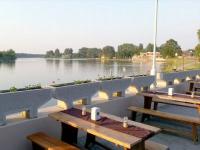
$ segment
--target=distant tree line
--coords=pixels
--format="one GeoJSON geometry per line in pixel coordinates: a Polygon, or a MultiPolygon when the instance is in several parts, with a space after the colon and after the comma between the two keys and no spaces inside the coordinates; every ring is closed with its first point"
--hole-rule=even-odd
{"type": "Polygon", "coordinates": [[[14,50],[10,49],[6,51],[0,51],[0,62],[3,61],[12,61],[16,59],[16,54],[14,50]]]}
{"type": "Polygon", "coordinates": [[[199,62],[200,60],[200,28],[197,32],[197,34],[199,42],[195,48],[195,54],[198,58],[199,62]]]}
{"type": "MultiPolygon", "coordinates": [[[[129,43],[125,43],[118,46],[117,50],[112,46],[106,46],[101,49],[99,48],[90,48],[84,47],[79,49],[77,53],[74,53],[72,48],[66,48],[62,54],[59,49],[47,51],[46,53],[46,57],[49,58],[95,58],[99,58],[101,57],[110,59],[115,57],[116,58],[122,59],[131,58],[135,55],[140,55],[141,52],[153,52],[153,49],[154,47],[152,43],[150,43],[144,48],[143,44],[136,45],[134,44],[129,43]]],[[[157,47],[157,52],[160,52],[162,57],[164,58],[168,58],[175,57],[175,54],[181,55],[182,53],[181,47],[179,46],[178,42],[173,39],[171,39],[167,41],[159,47],[157,47]]]]}

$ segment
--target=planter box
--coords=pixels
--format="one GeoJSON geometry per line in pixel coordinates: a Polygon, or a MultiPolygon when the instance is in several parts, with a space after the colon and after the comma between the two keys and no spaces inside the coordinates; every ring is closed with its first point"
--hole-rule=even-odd
{"type": "Polygon", "coordinates": [[[42,89],[42,87],[30,87],[28,88],[20,88],[15,90],[17,91],[6,90],[2,90],[1,89],[0,94],[3,93],[11,93],[23,91],[34,90],[38,89],[42,89]]]}
{"type": "Polygon", "coordinates": [[[93,81],[87,80],[85,81],[77,81],[68,83],[54,84],[49,86],[54,87],[63,87],[73,85],[77,85],[86,83],[90,83],[93,81]]]}
{"type": "Polygon", "coordinates": [[[107,78],[103,78],[96,80],[101,82],[105,81],[109,81],[118,79],[122,79],[124,77],[115,77],[111,78],[113,77],[109,77],[107,78]]]}
{"type": "Polygon", "coordinates": [[[36,90],[32,90],[18,91],[14,92],[0,93],[0,124],[5,124],[6,119],[6,115],[23,111],[26,111],[28,114],[29,118],[33,118],[37,117],[37,114],[38,108],[50,100],[52,96],[51,91],[51,89],[34,89],[36,90]]]}

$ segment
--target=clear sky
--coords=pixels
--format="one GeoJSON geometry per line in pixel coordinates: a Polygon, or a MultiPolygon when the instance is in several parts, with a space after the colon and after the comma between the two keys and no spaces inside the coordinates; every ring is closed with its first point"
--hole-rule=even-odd
{"type": "MultiPolygon", "coordinates": [[[[146,47],[146,44],[153,41],[154,4],[155,0],[0,0],[0,50],[4,50],[12,48],[17,52],[38,53],[45,53],[47,50],[59,48],[62,52],[64,48],[72,48],[76,51],[79,47],[98,47],[100,48],[106,45],[111,45],[115,47],[124,42],[138,44],[143,42],[146,47]]],[[[200,0],[159,0],[159,5],[158,46],[170,38],[173,38],[177,40],[183,49],[194,48],[197,43],[197,29],[200,29],[200,0]]]]}

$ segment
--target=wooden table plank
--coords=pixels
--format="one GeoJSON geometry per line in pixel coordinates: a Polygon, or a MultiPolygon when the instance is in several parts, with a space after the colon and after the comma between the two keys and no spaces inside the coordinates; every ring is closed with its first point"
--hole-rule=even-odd
{"type": "Polygon", "coordinates": [[[116,131],[100,126],[95,124],[76,117],[74,117],[70,115],[60,112],[57,113],[53,113],[48,116],[57,120],[70,125],[76,128],[78,128],[96,136],[103,139],[107,140],[111,142],[127,148],[131,148],[134,145],[142,141],[142,140],[143,139],[132,136],[116,131]]]}
{"type": "Polygon", "coordinates": [[[160,95],[156,93],[147,93],[143,92],[145,93],[140,93],[140,95],[154,98],[155,99],[162,99],[180,102],[192,104],[200,105],[200,99],[194,98],[192,98],[185,94],[184,95],[189,97],[181,97],[177,95],[170,96],[166,94],[167,95],[160,95]]]}
{"type": "MultiPolygon", "coordinates": [[[[138,127],[151,131],[155,133],[158,133],[162,130],[159,128],[155,127],[141,123],[129,120],[128,119],[128,123],[129,125],[133,125],[137,127],[138,127]]],[[[123,118],[113,115],[101,112],[101,115],[117,121],[123,122],[123,118]]]]}
{"type": "MultiPolygon", "coordinates": [[[[50,117],[57,120],[67,124],[76,128],[82,129],[82,130],[86,131],[86,132],[96,136],[97,137],[104,139],[108,141],[116,144],[126,148],[130,149],[135,145],[143,141],[143,139],[129,135],[126,134],[121,132],[106,128],[102,126],[84,120],[67,114],[65,113],[59,112],[57,113],[49,114],[49,118],[50,117]]],[[[131,121],[129,121],[129,123],[139,127],[144,127],[144,128],[154,132],[155,133],[157,133],[161,130],[158,128],[131,121]]],[[[122,118],[111,115],[104,113],[100,113],[104,116],[111,117],[111,119],[114,119],[118,121],[122,121],[122,118]]]]}

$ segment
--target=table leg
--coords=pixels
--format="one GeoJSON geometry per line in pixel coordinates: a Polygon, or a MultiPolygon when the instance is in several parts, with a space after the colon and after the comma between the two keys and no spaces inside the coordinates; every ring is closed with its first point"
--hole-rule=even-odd
{"type": "Polygon", "coordinates": [[[131,118],[134,122],[136,119],[137,112],[133,111],[131,113],[131,118]]]}
{"type": "MultiPolygon", "coordinates": [[[[144,108],[149,109],[151,109],[152,97],[144,96],[144,108]]],[[[151,115],[143,114],[142,115],[141,123],[142,121],[143,123],[145,119],[148,118],[149,120],[150,116],[151,115]]]]}
{"type": "Polygon", "coordinates": [[[91,144],[94,144],[95,142],[95,136],[89,133],[87,133],[86,139],[85,148],[89,148],[90,143],[91,144]]]}
{"type": "Polygon", "coordinates": [[[86,149],[89,149],[89,147],[92,143],[93,146],[95,144],[101,147],[106,150],[112,150],[112,149],[106,146],[99,142],[95,141],[95,136],[89,133],[87,133],[86,141],[85,146],[86,149]]]}
{"type": "Polygon", "coordinates": [[[33,142],[32,145],[32,150],[44,150],[44,148],[43,148],[37,144],[33,142]]]}
{"type": "Polygon", "coordinates": [[[61,139],[63,141],[70,144],[77,144],[78,129],[79,128],[75,128],[67,124],[63,123],[61,123],[62,128],[61,139]]]}
{"type": "Polygon", "coordinates": [[[198,105],[199,104],[196,105],[197,109],[196,107],[197,111],[199,117],[200,119],[200,104],[198,105]]]}
{"type": "Polygon", "coordinates": [[[194,83],[192,82],[190,82],[189,89],[189,91],[193,91],[194,85],[194,83]]]}
{"type": "Polygon", "coordinates": [[[158,102],[154,102],[154,110],[157,110],[158,104],[158,102]]]}

